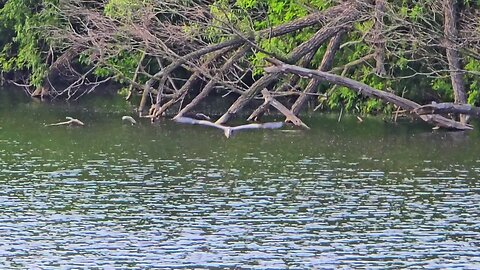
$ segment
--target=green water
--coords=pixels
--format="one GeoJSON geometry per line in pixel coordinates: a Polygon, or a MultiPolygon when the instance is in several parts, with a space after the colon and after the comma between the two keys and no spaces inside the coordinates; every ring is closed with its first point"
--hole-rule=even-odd
{"type": "Polygon", "coordinates": [[[480,147],[478,130],[469,133],[435,131],[420,123],[386,123],[378,118],[367,118],[359,124],[355,117],[345,116],[339,124],[336,115],[320,115],[304,119],[313,130],[306,131],[288,127],[278,130],[244,132],[227,140],[219,130],[180,125],[166,119],[154,125],[141,118],[136,126],[122,124],[121,115],[134,115],[133,108],[120,99],[105,97],[84,101],[81,106],[60,102],[48,103],[34,102],[22,96],[0,89],[0,264],[5,268],[51,269],[61,266],[87,268],[274,268],[384,268],[415,267],[442,268],[480,268],[480,191],[478,177],[480,170],[480,147]],[[66,115],[86,122],[86,127],[44,127],[45,124],[63,121],[66,115]]]}

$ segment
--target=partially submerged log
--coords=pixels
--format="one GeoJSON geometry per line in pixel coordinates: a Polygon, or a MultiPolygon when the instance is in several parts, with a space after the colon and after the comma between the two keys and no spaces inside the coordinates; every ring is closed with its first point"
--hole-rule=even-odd
{"type": "Polygon", "coordinates": [[[420,107],[415,109],[414,112],[420,115],[433,114],[449,114],[447,113],[462,114],[469,115],[480,118],[480,107],[475,107],[468,104],[443,103],[437,103],[433,104],[424,105],[420,107]]]}
{"type": "Polygon", "coordinates": [[[215,123],[205,120],[199,120],[187,117],[175,117],[174,121],[179,123],[197,125],[202,125],[212,127],[223,130],[226,137],[229,138],[235,133],[239,131],[249,130],[254,129],[278,129],[284,126],[284,122],[270,122],[259,124],[260,123],[242,125],[238,126],[230,127],[232,126],[227,126],[215,123]]]}
{"type": "MultiPolygon", "coordinates": [[[[274,59],[270,59],[268,60],[276,66],[264,68],[266,72],[271,74],[290,73],[296,74],[303,77],[314,78],[334,84],[343,86],[355,91],[359,94],[370,97],[374,97],[396,105],[415,114],[414,110],[422,106],[408,99],[407,99],[388,92],[378,90],[360,82],[347,78],[326,72],[325,72],[303,68],[297,66],[286,64],[274,59]]],[[[436,126],[444,128],[462,130],[471,130],[473,129],[471,125],[461,123],[444,117],[439,115],[434,115],[417,115],[423,120],[436,126]]]]}
{"type": "Polygon", "coordinates": [[[58,126],[62,125],[77,126],[84,126],[85,124],[81,121],[77,119],[71,117],[67,117],[65,118],[69,121],[65,121],[51,124],[44,125],[47,126],[58,126]]]}

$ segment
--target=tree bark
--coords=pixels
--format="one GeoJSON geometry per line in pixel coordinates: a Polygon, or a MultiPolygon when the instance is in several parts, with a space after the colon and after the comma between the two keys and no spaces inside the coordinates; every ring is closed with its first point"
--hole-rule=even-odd
{"type": "MultiPolygon", "coordinates": [[[[342,30],[335,36],[331,39],[328,45],[327,50],[318,69],[320,71],[327,71],[332,68],[335,55],[339,48],[342,38],[345,33],[346,32],[342,30]]],[[[316,79],[312,79],[307,86],[301,95],[300,95],[292,106],[291,110],[293,114],[298,115],[301,110],[303,106],[310,96],[309,94],[314,92],[318,87],[322,81],[316,79]]]]}
{"type": "MultiPolygon", "coordinates": [[[[192,59],[199,58],[207,54],[230,47],[232,50],[239,47],[247,42],[244,37],[236,36],[231,39],[220,43],[208,46],[192,52],[177,59],[172,59],[172,63],[152,76],[146,83],[144,87],[144,91],[142,97],[139,107],[139,112],[141,115],[145,107],[148,96],[150,94],[151,86],[157,81],[163,82],[165,76],[169,74],[179,67],[186,63],[192,59]]],[[[271,38],[284,35],[310,26],[324,23],[338,17],[349,5],[349,3],[338,5],[323,11],[315,13],[282,25],[277,26],[273,28],[259,31],[256,35],[260,38],[271,38]]]]}
{"type": "MultiPolygon", "coordinates": [[[[464,104],[467,102],[466,97],[465,84],[462,71],[461,57],[459,52],[457,49],[458,32],[457,25],[457,8],[455,4],[456,0],[443,0],[444,18],[444,31],[446,46],[446,53],[449,65],[450,73],[454,93],[455,101],[453,102],[460,104],[464,104]]],[[[461,122],[465,122],[464,117],[460,116],[461,122]]]]}
{"type": "Polygon", "coordinates": [[[443,114],[452,113],[470,115],[475,117],[480,118],[480,107],[476,107],[466,104],[444,103],[439,103],[433,104],[424,105],[414,110],[417,114],[421,115],[430,114],[443,114]]]}
{"type": "Polygon", "coordinates": [[[385,0],[375,0],[375,17],[374,36],[373,38],[375,50],[375,54],[376,66],[375,71],[377,75],[382,76],[386,76],[385,64],[384,59],[385,61],[385,41],[383,35],[384,24],[385,6],[385,0]]]}
{"type": "Polygon", "coordinates": [[[42,97],[51,95],[51,84],[59,75],[62,71],[68,68],[73,59],[79,55],[81,51],[81,46],[73,46],[68,49],[59,57],[53,62],[49,68],[47,75],[44,80],[42,87],[37,88],[31,95],[33,97],[42,97]]]}
{"type": "Polygon", "coordinates": [[[208,95],[214,87],[218,80],[220,80],[222,75],[234,65],[241,57],[245,56],[245,53],[251,48],[247,44],[238,49],[235,53],[231,58],[224,63],[224,64],[211,80],[207,84],[196,97],[177,114],[174,118],[182,117],[185,113],[189,111],[195,106],[203,99],[208,96],[208,95]]]}
{"type": "MultiPolygon", "coordinates": [[[[274,92],[282,92],[292,88],[292,92],[293,91],[300,79],[300,76],[293,74],[289,76],[283,84],[276,88],[274,92]]],[[[247,121],[257,121],[267,111],[269,107],[269,103],[265,102],[252,112],[252,114],[248,117],[247,121]]],[[[320,46],[306,54],[300,61],[299,66],[303,67],[307,67],[311,62],[314,56],[318,50],[321,46],[320,46]]]]}
{"type": "Polygon", "coordinates": [[[131,82],[130,85],[128,89],[128,94],[126,98],[126,100],[130,100],[131,96],[133,95],[133,91],[135,84],[136,81],[138,77],[138,75],[142,66],[142,63],[147,53],[143,52],[142,51],[142,55],[137,65],[133,78],[131,80],[132,84],[131,82]]]}
{"type": "Polygon", "coordinates": [[[271,95],[267,89],[262,89],[262,94],[264,98],[266,103],[271,105],[279,111],[286,117],[286,121],[289,122],[293,123],[294,125],[303,127],[307,129],[311,129],[310,128],[286,107],[275,99],[271,95]]]}

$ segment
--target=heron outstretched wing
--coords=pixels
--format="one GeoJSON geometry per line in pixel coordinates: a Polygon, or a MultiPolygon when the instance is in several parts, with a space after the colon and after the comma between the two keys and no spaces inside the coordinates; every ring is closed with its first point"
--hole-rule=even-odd
{"type": "Polygon", "coordinates": [[[249,129],[277,129],[283,127],[284,123],[282,122],[266,122],[268,123],[263,123],[261,124],[255,123],[243,125],[232,127],[231,128],[232,131],[246,130],[249,129]]]}
{"type": "Polygon", "coordinates": [[[230,127],[228,127],[205,120],[199,120],[187,117],[178,117],[173,120],[179,123],[198,125],[203,125],[213,127],[224,130],[230,127]]]}
{"type": "Polygon", "coordinates": [[[242,125],[233,127],[225,126],[208,121],[204,120],[199,120],[187,117],[178,117],[174,118],[174,122],[197,125],[203,125],[217,128],[223,130],[226,137],[229,138],[232,134],[234,132],[251,129],[275,129],[280,128],[285,124],[282,122],[271,122],[260,124],[255,123],[251,124],[242,125]]]}

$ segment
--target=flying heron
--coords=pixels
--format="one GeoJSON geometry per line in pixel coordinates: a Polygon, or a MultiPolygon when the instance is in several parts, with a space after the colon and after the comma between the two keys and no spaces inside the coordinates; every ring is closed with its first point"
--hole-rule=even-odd
{"type": "Polygon", "coordinates": [[[259,124],[254,123],[231,127],[222,125],[212,122],[204,120],[199,120],[187,117],[178,117],[173,119],[175,122],[187,124],[200,125],[208,126],[220,129],[224,131],[224,135],[228,138],[232,136],[234,132],[251,129],[277,129],[283,127],[284,123],[282,122],[270,122],[259,124]]]}

